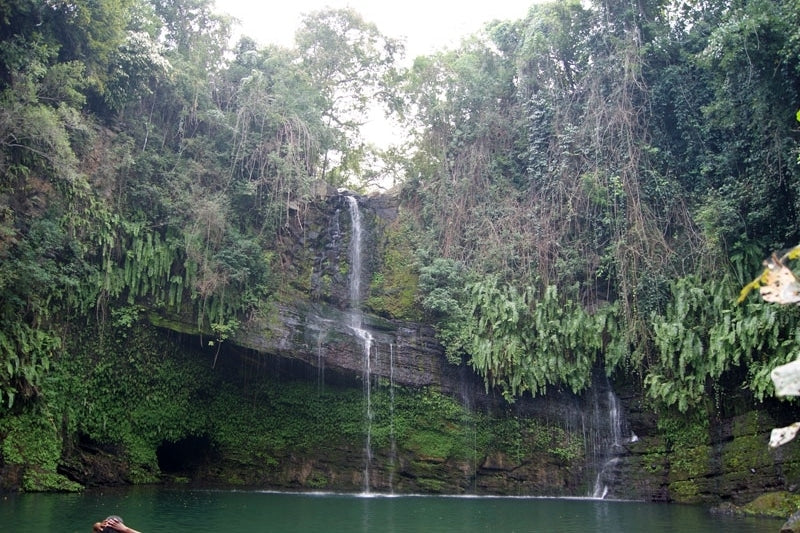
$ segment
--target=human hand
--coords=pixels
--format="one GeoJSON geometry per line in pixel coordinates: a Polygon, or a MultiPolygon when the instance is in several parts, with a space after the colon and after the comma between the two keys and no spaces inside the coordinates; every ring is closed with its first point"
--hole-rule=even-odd
{"type": "Polygon", "coordinates": [[[103,521],[102,524],[103,528],[107,527],[117,531],[125,532],[128,529],[119,518],[114,517],[110,517],[103,521]]]}

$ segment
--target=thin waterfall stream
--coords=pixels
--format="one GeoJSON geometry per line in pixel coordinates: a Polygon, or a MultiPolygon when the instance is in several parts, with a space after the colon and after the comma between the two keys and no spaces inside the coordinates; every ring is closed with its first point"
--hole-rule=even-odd
{"type": "MultiPolygon", "coordinates": [[[[638,438],[635,433],[631,432],[629,437],[623,440],[623,433],[626,429],[618,398],[606,380],[606,404],[605,409],[601,409],[602,402],[597,399],[595,405],[598,416],[602,410],[605,416],[607,433],[602,442],[603,451],[593,488],[590,494],[591,498],[604,499],[608,494],[610,485],[614,480],[614,467],[620,462],[625,442],[635,442],[638,438]]],[[[598,420],[598,431],[601,431],[602,420],[598,420]]]]}
{"type": "Polygon", "coordinates": [[[372,334],[367,330],[363,328],[363,316],[360,305],[361,297],[362,253],[362,232],[361,216],[357,199],[352,196],[346,196],[350,214],[352,231],[349,251],[350,257],[349,287],[350,307],[349,317],[350,321],[350,327],[362,344],[364,356],[364,384],[366,431],[365,446],[364,492],[369,493],[371,488],[370,477],[372,458],[372,447],[371,440],[372,424],[374,415],[371,402],[371,352],[373,340],[372,334]]]}
{"type": "Polygon", "coordinates": [[[394,345],[390,343],[390,378],[389,382],[390,390],[390,454],[389,477],[389,486],[392,493],[394,492],[394,472],[396,467],[397,451],[394,421],[395,398],[394,383],[394,345]]]}

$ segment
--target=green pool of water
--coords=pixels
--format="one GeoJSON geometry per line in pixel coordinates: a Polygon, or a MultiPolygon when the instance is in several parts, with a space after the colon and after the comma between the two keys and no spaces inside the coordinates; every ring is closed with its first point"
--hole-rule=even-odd
{"type": "Polygon", "coordinates": [[[129,489],[88,491],[82,494],[29,494],[0,496],[0,532],[26,532],[90,533],[92,523],[112,514],[121,515],[127,524],[144,533],[187,531],[193,533],[218,532],[342,533],[357,532],[408,533],[540,532],[545,533],[704,533],[715,531],[730,533],[776,533],[782,521],[770,519],[735,518],[712,515],[705,507],[648,503],[576,499],[483,497],[379,496],[173,489],[158,487],[138,487],[129,489]]]}

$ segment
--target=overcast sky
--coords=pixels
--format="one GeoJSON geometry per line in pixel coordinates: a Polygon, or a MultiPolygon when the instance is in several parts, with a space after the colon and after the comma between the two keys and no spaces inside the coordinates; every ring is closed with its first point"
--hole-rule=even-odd
{"type": "Polygon", "coordinates": [[[461,38],[476,32],[487,22],[494,20],[514,20],[524,18],[530,5],[540,0],[351,0],[216,0],[217,10],[231,15],[240,20],[242,34],[252,37],[262,44],[272,43],[287,46],[293,45],[294,34],[299,26],[302,14],[330,7],[337,8],[350,7],[359,12],[366,21],[374,23],[382,33],[390,37],[406,39],[408,59],[458,44],[461,38]]]}

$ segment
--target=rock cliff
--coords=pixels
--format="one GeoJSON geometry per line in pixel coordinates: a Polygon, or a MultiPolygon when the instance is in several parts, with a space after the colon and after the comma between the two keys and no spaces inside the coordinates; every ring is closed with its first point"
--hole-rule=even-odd
{"type": "MultiPolygon", "coordinates": [[[[393,386],[430,389],[454,397],[467,408],[498,416],[532,421],[548,428],[550,441],[543,453],[535,452],[536,431],[519,441],[529,448],[514,458],[504,453],[487,453],[473,465],[441,457],[417,457],[409,449],[390,459],[388,450],[376,450],[372,484],[377,488],[397,490],[468,491],[505,494],[560,494],[667,501],[718,503],[725,500],[741,504],[764,492],[789,488],[800,472],[800,458],[795,450],[767,451],[768,432],[775,420],[769,409],[744,406],[686,426],[701,430],[688,435],[650,414],[636,387],[626,387],[620,404],[608,380],[598,371],[591,390],[580,396],[555,389],[538,398],[523,397],[511,405],[487,389],[468,366],[448,364],[431,325],[372,314],[361,309],[362,293],[354,302],[350,286],[355,278],[365,288],[382,264],[380,231],[397,216],[397,200],[389,196],[357,199],[366,230],[362,232],[362,271],[352,272],[353,222],[344,194],[330,194],[288,225],[282,260],[290,280],[282,297],[267,317],[248,322],[228,341],[266,357],[275,357],[298,362],[321,375],[337,375],[364,382],[385,380],[393,386]],[[420,472],[439,471],[434,481],[420,472]],[[570,448],[575,438],[581,441],[577,448],[570,448]],[[356,328],[353,321],[353,313],[358,313],[356,328]],[[365,350],[365,334],[371,339],[365,350]]],[[[281,474],[250,479],[250,483],[302,488],[317,473],[341,489],[351,489],[364,482],[356,468],[362,453],[359,446],[346,445],[321,457],[294,455],[283,457],[281,474]]]]}

